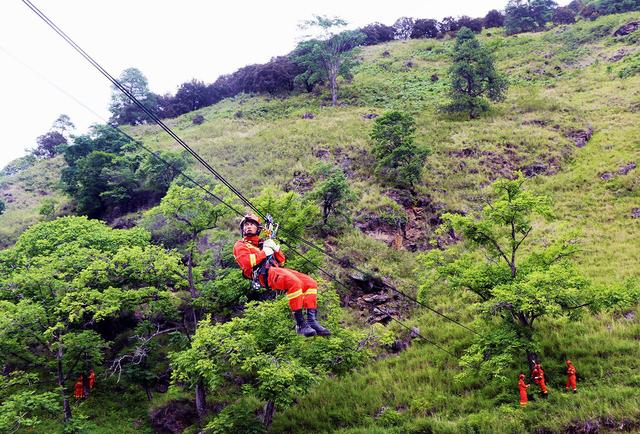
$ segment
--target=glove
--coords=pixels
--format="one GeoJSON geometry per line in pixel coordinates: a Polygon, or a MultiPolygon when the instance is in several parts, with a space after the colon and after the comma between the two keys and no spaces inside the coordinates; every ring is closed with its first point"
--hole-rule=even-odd
{"type": "Polygon", "coordinates": [[[266,246],[276,252],[280,251],[280,246],[272,239],[266,239],[263,243],[263,251],[266,246]]]}
{"type": "Polygon", "coordinates": [[[264,245],[262,251],[265,252],[266,256],[271,256],[274,254],[274,250],[271,247],[265,246],[264,245]]]}

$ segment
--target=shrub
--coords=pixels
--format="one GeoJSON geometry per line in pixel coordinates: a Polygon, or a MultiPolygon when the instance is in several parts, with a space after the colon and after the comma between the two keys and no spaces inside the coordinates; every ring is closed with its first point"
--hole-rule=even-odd
{"type": "Polygon", "coordinates": [[[483,24],[484,28],[489,28],[502,27],[504,24],[504,14],[499,11],[494,9],[488,12],[484,19],[483,24]]]}

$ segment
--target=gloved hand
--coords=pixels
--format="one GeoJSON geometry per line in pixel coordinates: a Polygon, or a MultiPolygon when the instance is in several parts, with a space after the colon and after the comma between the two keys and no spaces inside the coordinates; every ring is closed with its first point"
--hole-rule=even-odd
{"type": "Polygon", "coordinates": [[[263,245],[263,247],[262,251],[264,251],[266,255],[266,256],[270,256],[274,254],[274,250],[270,247],[266,246],[263,245]]]}
{"type": "Polygon", "coordinates": [[[276,252],[280,251],[280,247],[273,239],[269,238],[270,239],[266,239],[263,243],[263,251],[265,247],[271,248],[272,250],[276,252]]]}

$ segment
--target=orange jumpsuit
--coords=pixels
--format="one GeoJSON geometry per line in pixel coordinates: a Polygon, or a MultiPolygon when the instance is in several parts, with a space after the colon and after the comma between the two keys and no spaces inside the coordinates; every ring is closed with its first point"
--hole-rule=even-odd
{"type": "Polygon", "coordinates": [[[84,392],[83,377],[81,374],[74,385],[74,396],[77,400],[84,397],[84,392]]]}
{"type": "MultiPolygon", "coordinates": [[[[317,309],[317,282],[309,276],[291,269],[284,268],[285,255],[280,251],[274,253],[268,270],[266,285],[263,276],[259,277],[261,285],[270,289],[286,291],[291,311],[303,309],[317,309]]],[[[253,279],[253,270],[259,267],[266,258],[266,253],[261,249],[262,241],[258,236],[248,236],[234,243],[234,256],[243,273],[244,278],[253,279]]]]}
{"type": "Polygon", "coordinates": [[[520,374],[519,379],[518,388],[519,386],[520,400],[520,404],[521,406],[525,406],[528,404],[527,389],[530,386],[524,382],[525,377],[524,374],[520,374]]]}
{"type": "Polygon", "coordinates": [[[89,373],[89,390],[92,390],[94,386],[95,380],[95,374],[93,369],[91,369],[89,373]]]}
{"type": "Polygon", "coordinates": [[[571,361],[567,359],[566,365],[567,363],[567,372],[568,376],[567,378],[566,389],[567,391],[572,390],[575,392],[577,390],[576,371],[575,367],[573,366],[571,361]]]}
{"type": "Polygon", "coordinates": [[[545,381],[544,372],[540,364],[541,363],[536,363],[535,365],[532,373],[535,383],[539,385],[542,393],[542,394],[547,396],[548,392],[545,381]]]}

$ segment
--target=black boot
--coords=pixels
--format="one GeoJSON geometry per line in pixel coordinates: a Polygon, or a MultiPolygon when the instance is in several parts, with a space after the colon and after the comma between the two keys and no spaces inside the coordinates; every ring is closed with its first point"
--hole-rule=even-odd
{"type": "Polygon", "coordinates": [[[296,332],[301,335],[307,337],[316,336],[316,331],[312,328],[311,328],[305,319],[303,313],[301,309],[293,311],[293,312],[296,323],[296,332]]]}
{"type": "Polygon", "coordinates": [[[318,335],[323,336],[328,336],[332,333],[329,330],[320,325],[317,321],[317,309],[307,309],[307,320],[308,324],[318,335]]]}

